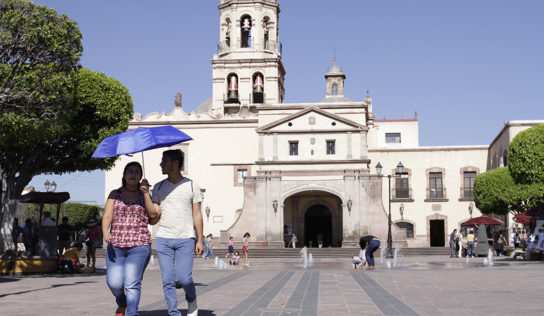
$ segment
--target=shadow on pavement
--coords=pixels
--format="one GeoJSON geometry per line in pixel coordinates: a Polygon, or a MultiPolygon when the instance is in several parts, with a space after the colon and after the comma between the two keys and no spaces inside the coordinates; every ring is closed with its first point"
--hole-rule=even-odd
{"type": "Polygon", "coordinates": [[[52,284],[51,286],[47,287],[29,290],[17,292],[2,294],[0,297],[1,298],[12,295],[17,295],[24,294],[37,291],[47,290],[55,288],[80,284],[91,283],[96,283],[96,281],[79,281],[77,282],[65,284],[52,284]]]}
{"type": "MultiPolygon", "coordinates": [[[[162,309],[163,310],[145,311],[140,311],[138,312],[140,316],[161,316],[168,315],[168,310],[162,309]]],[[[198,315],[199,316],[216,316],[215,312],[210,310],[200,310],[199,308],[198,315]]],[[[181,311],[182,315],[187,315],[187,309],[183,309],[179,311],[181,311]]]]}

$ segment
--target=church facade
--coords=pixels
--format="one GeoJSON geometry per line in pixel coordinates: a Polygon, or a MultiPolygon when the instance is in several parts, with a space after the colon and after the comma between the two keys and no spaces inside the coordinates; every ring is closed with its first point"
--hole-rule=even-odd
{"type": "MultiPolygon", "coordinates": [[[[446,246],[448,233],[472,216],[480,215],[473,202],[473,182],[476,174],[507,163],[508,144],[516,133],[538,123],[534,121],[509,122],[490,146],[476,146],[420,147],[418,141],[418,118],[395,120],[377,120],[373,111],[372,98],[368,95],[358,102],[344,97],[344,82],[347,77],[335,61],[324,76],[324,99],[318,102],[284,103],[284,78],[286,73],[282,61],[282,51],[278,35],[279,5],[276,0],[221,0],[219,6],[219,22],[220,42],[211,62],[213,86],[212,96],[191,113],[184,112],[180,93],[176,98],[174,109],[169,113],[135,114],[128,127],[173,125],[191,136],[195,140],[173,146],[185,152],[184,174],[200,184],[204,199],[202,205],[205,234],[212,233],[225,241],[231,236],[240,241],[244,232],[249,232],[255,245],[265,247],[285,247],[292,233],[298,235],[298,245],[316,245],[319,236],[325,247],[353,247],[361,235],[372,234],[385,241],[387,237],[389,211],[391,215],[393,240],[409,247],[446,246]]],[[[159,166],[163,148],[144,152],[146,176],[152,184],[163,178],[159,166]]],[[[131,160],[141,160],[140,155],[121,158],[113,169],[106,173],[106,193],[120,186],[123,167],[131,160]]]]}

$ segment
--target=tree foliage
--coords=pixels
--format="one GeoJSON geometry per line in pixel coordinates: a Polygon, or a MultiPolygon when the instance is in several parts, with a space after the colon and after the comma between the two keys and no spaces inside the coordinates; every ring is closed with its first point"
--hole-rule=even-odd
{"type": "Polygon", "coordinates": [[[544,202],[544,124],[540,124],[517,134],[511,143],[509,149],[508,166],[490,170],[477,176],[474,183],[474,196],[476,207],[486,214],[490,213],[505,214],[509,212],[514,213],[520,213],[544,202]]]}
{"type": "Polygon", "coordinates": [[[100,216],[100,212],[104,208],[94,205],[90,205],[79,203],[63,203],[61,210],[61,217],[66,215],[69,219],[69,224],[73,226],[77,230],[88,227],[86,225],[89,221],[94,220],[98,220],[100,216]]]}
{"type": "Polygon", "coordinates": [[[491,213],[493,212],[501,214],[507,213],[511,200],[510,188],[516,185],[507,167],[502,168],[492,169],[477,176],[474,182],[474,194],[476,207],[483,213],[491,213]]]}
{"type": "Polygon", "coordinates": [[[523,183],[527,184],[539,182],[544,184],[544,124],[541,124],[518,133],[510,145],[509,150],[509,159],[508,166],[513,177],[517,183],[523,183]]]}
{"type": "Polygon", "coordinates": [[[475,180],[474,187],[475,203],[477,208],[483,213],[487,214],[491,213],[502,214],[507,214],[508,212],[517,213],[523,212],[532,207],[544,202],[544,183],[538,183],[522,184],[516,183],[507,166],[502,168],[492,169],[477,176],[475,180]]]}
{"type": "Polygon", "coordinates": [[[2,197],[1,228],[5,248],[11,246],[9,236],[15,211],[15,200],[35,175],[46,173],[59,173],[110,168],[116,159],[92,159],[91,155],[103,137],[124,131],[128,128],[128,122],[133,113],[133,103],[127,88],[114,79],[99,73],[84,69],[78,64],[82,49],[80,32],[75,22],[51,9],[21,0],[0,0],[0,96],[0,169],[6,184],[5,193],[2,197]]]}

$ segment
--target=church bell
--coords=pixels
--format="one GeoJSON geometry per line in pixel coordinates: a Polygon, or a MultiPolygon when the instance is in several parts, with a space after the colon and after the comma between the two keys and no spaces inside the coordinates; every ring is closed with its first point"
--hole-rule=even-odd
{"type": "Polygon", "coordinates": [[[259,75],[258,74],[255,78],[254,89],[255,89],[255,93],[263,93],[264,88],[263,81],[262,77],[259,75]]]}
{"type": "Polygon", "coordinates": [[[244,18],[242,27],[243,31],[248,32],[251,28],[250,22],[249,18],[244,18]]]}

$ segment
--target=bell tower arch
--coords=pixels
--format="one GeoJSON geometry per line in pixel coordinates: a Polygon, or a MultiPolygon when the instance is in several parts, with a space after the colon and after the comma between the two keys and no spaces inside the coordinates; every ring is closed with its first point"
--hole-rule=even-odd
{"type": "Polygon", "coordinates": [[[231,0],[220,0],[219,11],[219,39],[218,50],[211,61],[213,82],[212,111],[214,116],[218,117],[240,111],[241,107],[248,107],[250,111],[256,111],[257,104],[274,104],[283,103],[285,91],[284,84],[285,70],[281,59],[282,51],[278,33],[278,25],[280,8],[277,0],[259,0],[253,1],[231,0]]]}

